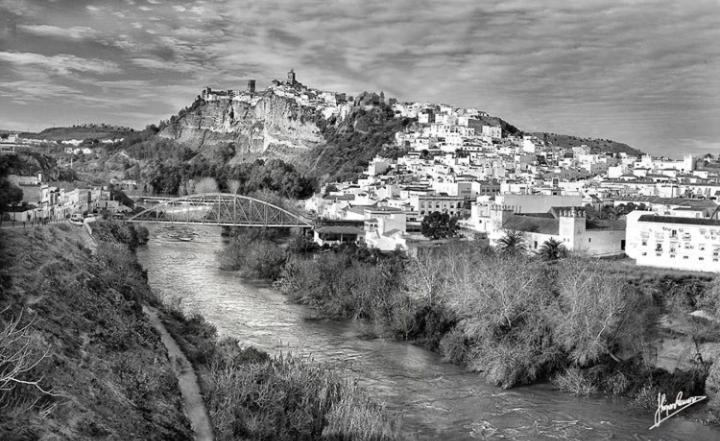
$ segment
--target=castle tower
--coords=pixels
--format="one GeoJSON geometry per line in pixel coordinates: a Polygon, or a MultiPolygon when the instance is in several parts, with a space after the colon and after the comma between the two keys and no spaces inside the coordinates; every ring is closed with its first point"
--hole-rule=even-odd
{"type": "Polygon", "coordinates": [[[380,103],[384,105],[385,99],[384,91],[381,91],[380,93],[379,100],[380,98],[380,103]]]}
{"type": "Polygon", "coordinates": [[[296,75],[293,68],[288,72],[287,77],[288,78],[287,83],[290,85],[295,85],[296,81],[296,75]]]}
{"type": "Polygon", "coordinates": [[[255,91],[256,83],[254,79],[250,79],[252,80],[248,80],[247,88],[249,93],[255,93],[255,91]]]}

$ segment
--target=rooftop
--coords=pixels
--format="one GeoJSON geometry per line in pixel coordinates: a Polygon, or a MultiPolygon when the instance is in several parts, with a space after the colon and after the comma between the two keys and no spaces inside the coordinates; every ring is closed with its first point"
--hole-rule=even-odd
{"type": "Polygon", "coordinates": [[[641,215],[638,220],[640,222],[663,223],[694,225],[716,226],[720,226],[720,220],[716,219],[698,218],[674,217],[670,216],[648,215],[641,215]]]}

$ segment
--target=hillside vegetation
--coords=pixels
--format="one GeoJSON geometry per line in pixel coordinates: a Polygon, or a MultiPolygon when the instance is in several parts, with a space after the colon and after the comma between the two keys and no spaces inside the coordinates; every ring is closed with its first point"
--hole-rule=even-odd
{"type": "MultiPolygon", "coordinates": [[[[109,439],[116,440],[193,440],[190,426],[183,413],[180,393],[163,345],[142,311],[141,303],[155,302],[135,257],[125,244],[118,243],[111,231],[102,236],[109,240],[99,240],[96,255],[92,255],[79,228],[60,224],[21,231],[1,230],[0,236],[0,439],[9,441],[42,439],[69,440],[109,439]],[[4,374],[12,372],[10,381],[4,374]]],[[[127,227],[116,233],[131,240],[133,236],[127,227]]]]}
{"type": "Polygon", "coordinates": [[[592,153],[596,154],[603,153],[619,153],[623,152],[633,156],[639,156],[643,152],[626,144],[606,139],[585,138],[568,135],[563,135],[554,133],[542,132],[536,132],[531,134],[557,147],[568,148],[584,145],[590,147],[592,153]]]}
{"type": "Polygon", "coordinates": [[[379,103],[370,107],[362,106],[354,107],[346,118],[342,119],[332,117],[328,120],[321,118],[316,121],[327,144],[317,147],[310,152],[310,168],[315,176],[319,177],[323,181],[333,181],[354,180],[364,172],[370,160],[383,150],[384,146],[394,144],[394,136],[396,132],[401,131],[414,121],[407,118],[395,118],[391,107],[385,104],[379,103]]]}

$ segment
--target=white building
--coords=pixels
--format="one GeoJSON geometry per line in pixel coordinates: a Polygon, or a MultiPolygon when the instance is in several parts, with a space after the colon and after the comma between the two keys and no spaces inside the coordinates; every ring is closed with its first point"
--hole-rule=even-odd
{"type": "Polygon", "coordinates": [[[574,207],[561,207],[555,210],[551,216],[543,216],[515,215],[507,207],[493,206],[490,211],[490,221],[488,225],[488,237],[492,246],[497,245],[498,241],[510,231],[522,233],[526,250],[530,253],[536,253],[542,248],[543,244],[551,239],[558,241],[569,251],[576,254],[595,257],[619,255],[623,253],[626,247],[626,237],[624,221],[588,223],[583,209],[574,207]]]}
{"type": "Polygon", "coordinates": [[[637,265],[696,271],[720,272],[720,220],[715,219],[661,216],[642,211],[635,211],[627,215],[627,226],[626,235],[627,245],[626,252],[628,256],[636,260],[637,265]]]}
{"type": "Polygon", "coordinates": [[[407,221],[407,217],[406,213],[396,209],[387,208],[383,210],[379,209],[365,209],[365,234],[364,239],[367,246],[373,248],[379,249],[383,251],[407,250],[407,240],[406,235],[407,221]]]}

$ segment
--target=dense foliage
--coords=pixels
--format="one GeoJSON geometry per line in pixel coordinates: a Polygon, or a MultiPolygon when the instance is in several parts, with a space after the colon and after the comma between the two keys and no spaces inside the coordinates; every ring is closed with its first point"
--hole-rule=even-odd
{"type": "Polygon", "coordinates": [[[451,216],[447,213],[441,213],[436,211],[424,216],[424,217],[421,223],[421,232],[424,236],[434,240],[447,238],[456,236],[458,232],[457,218],[451,216]]]}
{"type": "Polygon", "coordinates": [[[260,159],[250,163],[242,163],[235,166],[223,165],[201,158],[188,162],[177,162],[169,161],[157,163],[149,168],[148,179],[155,193],[175,195],[199,191],[188,184],[190,180],[198,181],[204,178],[214,178],[218,191],[231,191],[243,194],[247,194],[258,191],[268,191],[287,198],[300,199],[310,197],[316,190],[317,185],[315,180],[299,172],[293,165],[278,159],[266,161],[260,159]]]}
{"type": "Polygon", "coordinates": [[[2,214],[6,212],[10,206],[21,202],[23,197],[23,193],[21,189],[8,181],[7,177],[9,169],[4,157],[0,157],[0,222],[2,222],[2,214]]]}

